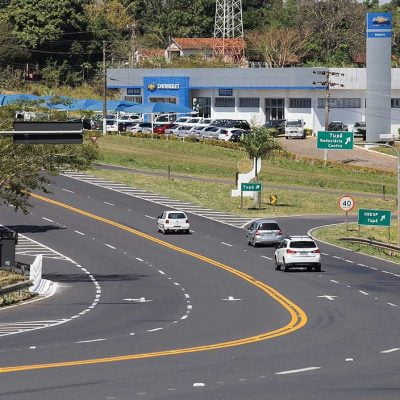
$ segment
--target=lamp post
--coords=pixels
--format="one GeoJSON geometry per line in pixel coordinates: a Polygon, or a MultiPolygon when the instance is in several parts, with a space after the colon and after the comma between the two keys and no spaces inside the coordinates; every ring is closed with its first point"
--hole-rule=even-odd
{"type": "Polygon", "coordinates": [[[357,145],[380,146],[387,147],[392,149],[396,155],[397,157],[397,244],[399,248],[400,246],[400,151],[395,147],[391,145],[384,143],[361,143],[357,145]]]}

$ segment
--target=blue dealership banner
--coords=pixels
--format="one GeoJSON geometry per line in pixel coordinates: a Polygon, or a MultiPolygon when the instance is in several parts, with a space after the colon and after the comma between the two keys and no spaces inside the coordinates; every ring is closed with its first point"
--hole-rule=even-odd
{"type": "Polygon", "coordinates": [[[392,28],[392,14],[390,13],[368,13],[367,16],[367,30],[391,30],[392,28]]]}
{"type": "Polygon", "coordinates": [[[176,76],[168,77],[154,77],[148,76],[143,78],[144,88],[143,92],[144,98],[144,103],[149,102],[149,98],[176,98],[176,103],[185,106],[190,107],[189,84],[189,77],[176,76]]]}
{"type": "Polygon", "coordinates": [[[380,31],[382,32],[367,32],[367,37],[370,38],[391,38],[392,36],[392,32],[380,31]]]}

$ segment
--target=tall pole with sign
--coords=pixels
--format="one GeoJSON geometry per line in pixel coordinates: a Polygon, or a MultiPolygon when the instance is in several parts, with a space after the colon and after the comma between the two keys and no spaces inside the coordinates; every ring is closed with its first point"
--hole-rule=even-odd
{"type": "Polygon", "coordinates": [[[389,134],[391,130],[391,48],[392,26],[392,13],[367,13],[366,20],[366,140],[369,142],[376,142],[380,140],[380,134],[389,134]]]}

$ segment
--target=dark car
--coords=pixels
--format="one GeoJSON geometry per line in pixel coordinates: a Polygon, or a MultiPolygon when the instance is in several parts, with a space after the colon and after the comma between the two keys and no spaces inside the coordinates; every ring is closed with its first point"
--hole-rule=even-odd
{"type": "Polygon", "coordinates": [[[328,124],[328,131],[348,131],[348,126],[342,122],[340,121],[333,121],[328,124]]]}
{"type": "Polygon", "coordinates": [[[353,131],[354,137],[359,136],[360,136],[364,139],[362,140],[366,140],[366,123],[365,121],[361,121],[359,122],[355,122],[353,129],[353,131]]]}
{"type": "Polygon", "coordinates": [[[265,128],[270,129],[274,129],[276,133],[275,132],[274,136],[283,135],[285,134],[285,124],[286,120],[284,119],[277,119],[273,120],[268,120],[264,125],[265,128]]]}
{"type": "Polygon", "coordinates": [[[251,128],[249,123],[245,120],[225,119],[217,119],[213,121],[212,126],[218,127],[233,128],[241,129],[246,130],[250,130],[251,128]]]}

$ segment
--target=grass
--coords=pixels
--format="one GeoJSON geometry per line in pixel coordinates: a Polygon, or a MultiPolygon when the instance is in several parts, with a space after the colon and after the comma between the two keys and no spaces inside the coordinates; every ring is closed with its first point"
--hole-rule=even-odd
{"type": "MultiPolygon", "coordinates": [[[[22,289],[17,291],[0,296],[0,307],[16,303],[33,297],[33,293],[30,293],[28,289],[22,289]]],[[[4,270],[0,270],[0,288],[6,286],[14,284],[26,280],[25,276],[8,271],[4,270]]]]}
{"type": "Polygon", "coordinates": [[[341,224],[328,226],[314,230],[313,234],[316,238],[348,249],[354,251],[383,258],[400,264],[400,253],[392,252],[383,249],[379,249],[371,246],[356,243],[352,243],[340,240],[340,238],[349,237],[369,239],[395,245],[397,244],[397,225],[395,221],[390,229],[390,242],[389,239],[389,232],[388,228],[383,228],[362,226],[360,229],[356,223],[348,223],[348,230],[346,230],[346,224],[341,224]]]}

